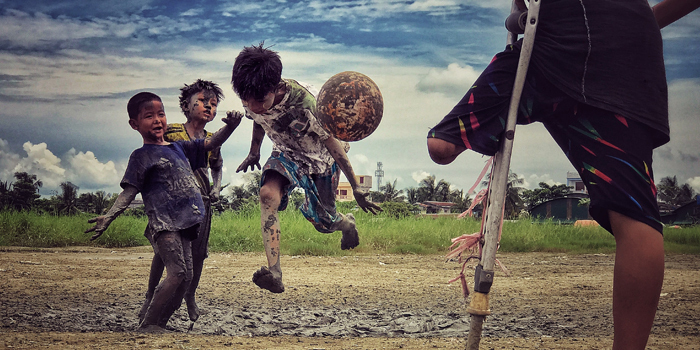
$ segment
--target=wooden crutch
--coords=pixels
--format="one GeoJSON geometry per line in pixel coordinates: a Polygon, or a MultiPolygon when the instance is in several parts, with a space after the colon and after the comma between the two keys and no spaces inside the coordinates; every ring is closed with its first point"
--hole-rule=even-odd
{"type": "Polygon", "coordinates": [[[490,314],[488,296],[494,277],[494,270],[499,237],[502,226],[509,169],[516,124],[518,109],[534,43],[536,29],[539,18],[539,0],[530,0],[527,16],[519,14],[519,10],[514,0],[511,9],[511,15],[505,23],[509,30],[507,43],[512,45],[517,39],[517,28],[520,23],[524,28],[524,35],[509,108],[504,135],[499,149],[494,158],[486,203],[484,223],[482,228],[483,240],[483,247],[479,264],[475,267],[474,286],[474,292],[467,310],[471,315],[470,329],[467,341],[466,350],[478,350],[485,317],[490,314]]]}

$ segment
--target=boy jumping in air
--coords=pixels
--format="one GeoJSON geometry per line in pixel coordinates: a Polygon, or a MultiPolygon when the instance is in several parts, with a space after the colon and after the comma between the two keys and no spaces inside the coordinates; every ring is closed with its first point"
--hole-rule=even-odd
{"type": "Polygon", "coordinates": [[[180,304],[193,276],[191,241],[196,239],[205,215],[204,203],[193,170],[206,166],[207,152],[219,147],[231,134],[241,122],[242,114],[236,112],[230,113],[222,120],[227,124],[209,138],[186,142],[168,142],[163,138],[167,128],[167,121],[162,102],[158,96],[149,92],[142,92],[133,96],[128,103],[129,125],[141,134],[144,145],[132,153],[124,176],[121,182],[122,191],[107,214],[89,220],[94,226],[84,232],[95,232],[91,240],[98,238],[115,218],[125,210],[140,191],[142,195],[148,220],[147,237],[166,268],[166,277],[157,287],[139,327],[144,332],[162,332],[171,314],[180,304]]]}
{"type": "Polygon", "coordinates": [[[319,232],[326,233],[342,231],[341,249],[353,249],[360,243],[353,215],[336,213],[335,193],[338,183],[339,167],[349,181],[359,207],[374,214],[382,209],[365,199],[368,194],[358,189],[354,173],[346,153],[346,146],[327,132],[313,114],[316,104],[315,97],[295,80],[281,78],[282,64],[279,55],[274,51],[264,48],[262,42],[259,46],[245,47],[235,59],[232,75],[233,89],[241,99],[246,112],[246,116],[254,121],[250,153],[238,168],[237,172],[260,167],[260,149],[264,136],[268,135],[274,144],[272,153],[263,167],[260,192],[262,234],[269,267],[262,267],[253,274],[253,283],[276,294],[284,291],[280,261],[280,227],[278,211],[286,208],[290,192],[297,186],[305,190],[306,199],[300,210],[319,232]]]}

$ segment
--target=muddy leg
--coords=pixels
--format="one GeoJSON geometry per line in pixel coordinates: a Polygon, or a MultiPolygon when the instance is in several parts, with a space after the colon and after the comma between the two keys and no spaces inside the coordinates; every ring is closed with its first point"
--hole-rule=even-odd
{"type": "Polygon", "coordinates": [[[180,307],[184,296],[190,287],[193,274],[192,275],[193,268],[191,246],[191,241],[182,238],[183,253],[186,268],[185,279],[180,285],[176,291],[171,301],[167,305],[161,316],[159,323],[159,327],[166,328],[167,323],[171,317],[180,307]]]}
{"type": "Polygon", "coordinates": [[[142,322],[145,315],[152,299],[156,286],[158,285],[162,276],[164,269],[164,265],[162,261],[160,256],[156,253],[153,258],[150,271],[149,278],[148,287],[143,304],[140,311],[138,315],[139,319],[139,324],[142,322]]]}
{"type": "Polygon", "coordinates": [[[273,171],[266,172],[266,180],[260,191],[261,215],[261,228],[263,240],[269,268],[262,267],[253,274],[253,282],[261,288],[266,289],[274,293],[280,293],[284,292],[284,286],[282,282],[282,273],[280,265],[280,224],[278,214],[278,208],[280,204],[282,196],[282,190],[287,181],[282,175],[273,171]]]}
{"type": "Polygon", "coordinates": [[[358,232],[356,226],[355,219],[353,214],[350,213],[343,216],[343,220],[340,224],[340,228],[342,232],[341,245],[341,249],[344,250],[353,249],[359,245],[359,237],[358,232]]]}
{"type": "Polygon", "coordinates": [[[166,315],[165,324],[171,313],[170,309],[181,302],[189,282],[186,259],[187,253],[191,262],[191,252],[189,248],[183,248],[184,243],[190,244],[188,241],[184,242],[179,232],[162,232],[156,241],[157,251],[161,257],[166,269],[166,277],[156,288],[150,304],[140,325],[140,329],[152,329],[152,326],[165,326],[161,320],[166,315]]]}
{"type": "Polygon", "coordinates": [[[186,294],[185,295],[185,301],[186,301],[189,319],[194,322],[198,319],[200,315],[200,311],[196,303],[195,299],[195,295],[202,273],[205,256],[199,252],[195,253],[193,250],[193,270],[193,277],[186,294]]]}

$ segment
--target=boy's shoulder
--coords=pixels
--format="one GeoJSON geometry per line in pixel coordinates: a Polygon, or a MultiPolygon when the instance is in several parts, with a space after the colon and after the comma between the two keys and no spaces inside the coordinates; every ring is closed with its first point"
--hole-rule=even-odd
{"type": "Polygon", "coordinates": [[[189,140],[189,136],[185,128],[184,124],[178,123],[167,124],[167,129],[164,135],[165,140],[171,142],[178,141],[182,141],[189,140]]]}
{"type": "Polygon", "coordinates": [[[313,89],[310,85],[301,83],[293,79],[283,79],[284,82],[287,89],[286,104],[288,107],[292,107],[308,109],[313,111],[316,106],[316,96],[310,91],[313,89]]]}

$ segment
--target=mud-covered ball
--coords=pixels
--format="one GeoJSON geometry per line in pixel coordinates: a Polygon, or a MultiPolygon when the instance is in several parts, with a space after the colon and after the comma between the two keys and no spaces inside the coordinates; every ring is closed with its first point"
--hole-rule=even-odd
{"type": "Polygon", "coordinates": [[[383,114],[383,99],[380,91],[376,84],[367,76],[358,72],[346,71],[337,74],[330,78],[320,89],[317,101],[316,116],[327,130],[338,139],[349,142],[362,140],[374,132],[380,124],[383,114]]]}

